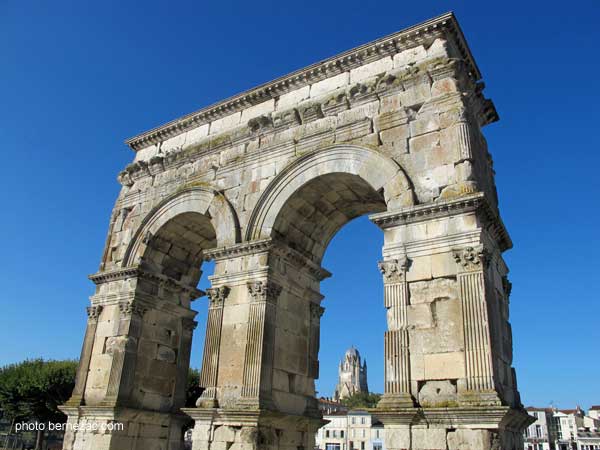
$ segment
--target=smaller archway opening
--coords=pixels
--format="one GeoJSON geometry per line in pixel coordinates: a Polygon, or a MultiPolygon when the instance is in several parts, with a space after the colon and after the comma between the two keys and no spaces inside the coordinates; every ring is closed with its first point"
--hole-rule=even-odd
{"type": "MultiPolygon", "coordinates": [[[[351,229],[351,234],[341,232],[343,246],[336,246],[335,257],[327,258],[328,264],[323,267],[334,275],[326,281],[333,289],[321,289],[321,278],[288,277],[286,283],[295,283],[280,306],[276,334],[277,352],[274,359],[275,389],[283,388],[289,390],[282,398],[289,394],[299,394],[313,399],[306,401],[316,406],[315,397],[332,397],[338,381],[337,370],[340,360],[351,345],[364,345],[362,326],[370,327],[368,336],[377,336],[360,350],[374,356],[369,363],[382,367],[372,372],[383,379],[383,340],[386,318],[382,300],[382,284],[377,267],[377,260],[381,258],[383,236],[380,230],[366,219],[366,215],[387,210],[384,188],[375,189],[367,180],[356,173],[334,172],[316,176],[302,185],[286,199],[273,223],[272,232],[273,237],[300,253],[314,265],[321,266],[332,241],[340,230],[351,229]],[[295,324],[285,324],[286,311],[295,311],[295,324]],[[304,326],[298,326],[298,311],[307,311],[304,326]],[[294,383],[276,383],[286,375],[291,376],[294,383]],[[327,375],[317,390],[315,384],[322,372],[327,375]],[[368,278],[354,269],[367,266],[368,278]],[[293,293],[304,289],[305,296],[293,293]],[[354,309],[344,313],[344,306],[354,309]],[[326,309],[320,318],[321,307],[326,309]],[[368,350],[377,347],[377,353],[368,350]],[[362,217],[366,220],[353,220],[362,217]]],[[[366,389],[366,383],[357,376],[356,383],[366,389]]],[[[382,381],[372,385],[382,386],[382,381]]]]}
{"type": "Polygon", "coordinates": [[[182,284],[195,287],[200,280],[203,251],[217,246],[216,233],[208,217],[202,214],[194,212],[186,212],[176,216],[165,223],[154,235],[150,234],[145,237],[146,243],[146,249],[140,263],[141,269],[155,274],[163,275],[182,284]]]}
{"type": "Polygon", "coordinates": [[[279,213],[273,227],[273,235],[277,238],[284,241],[293,248],[311,259],[314,263],[320,263],[331,239],[345,224],[356,218],[367,214],[385,211],[386,207],[382,190],[377,191],[362,178],[358,175],[347,173],[327,173],[311,180],[298,189],[287,201],[279,213]]]}

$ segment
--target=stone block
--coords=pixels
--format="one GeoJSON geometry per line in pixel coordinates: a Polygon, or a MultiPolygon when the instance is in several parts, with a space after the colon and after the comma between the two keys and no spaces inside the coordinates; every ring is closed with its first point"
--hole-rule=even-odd
{"type": "Polygon", "coordinates": [[[428,304],[418,304],[416,305],[409,305],[407,308],[407,318],[409,327],[419,329],[427,328],[431,328],[435,326],[431,310],[428,304]]]}
{"type": "Polygon", "coordinates": [[[385,448],[389,450],[394,449],[394,450],[407,449],[411,448],[411,431],[409,426],[395,426],[386,426],[385,431],[385,435],[384,440],[385,444],[385,448]]]}
{"type": "Polygon", "coordinates": [[[456,299],[458,295],[458,288],[456,280],[447,278],[437,278],[429,281],[413,282],[409,284],[410,296],[410,304],[430,303],[438,299],[456,299]]]}
{"type": "Polygon", "coordinates": [[[291,91],[281,95],[278,99],[276,103],[276,108],[278,111],[287,109],[291,108],[295,106],[299,103],[309,98],[310,94],[310,86],[307,85],[298,89],[291,91]]]}
{"type": "Polygon", "coordinates": [[[424,47],[425,46],[420,45],[420,46],[408,49],[394,55],[393,59],[393,63],[394,69],[401,69],[425,59],[427,56],[427,52],[424,47]]]}
{"type": "Polygon", "coordinates": [[[416,137],[434,131],[438,131],[440,128],[439,119],[439,115],[435,113],[430,113],[425,115],[420,115],[417,119],[410,122],[410,129],[412,137],[416,137]]]}
{"type": "Polygon", "coordinates": [[[344,72],[334,76],[320,81],[315,83],[311,85],[310,90],[310,98],[314,98],[318,97],[343,86],[348,85],[349,81],[349,72],[344,72]]]}
{"type": "Polygon", "coordinates": [[[350,71],[350,82],[351,84],[362,81],[366,79],[388,71],[393,68],[393,62],[391,57],[385,57],[375,61],[356,68],[350,71]]]}
{"type": "Polygon", "coordinates": [[[466,429],[456,429],[458,430],[448,432],[447,438],[448,450],[491,450],[491,434],[488,430],[466,429]]]}
{"type": "Polygon", "coordinates": [[[430,151],[440,146],[440,132],[431,132],[415,137],[411,137],[409,140],[409,151],[412,153],[430,151]]]}
{"type": "Polygon", "coordinates": [[[465,375],[465,364],[463,352],[451,352],[447,353],[424,354],[424,365],[425,379],[429,380],[444,379],[454,379],[463,378],[465,375]]]}
{"type": "Polygon", "coordinates": [[[457,392],[456,385],[451,383],[449,380],[441,380],[437,381],[426,381],[418,393],[418,401],[422,407],[444,407],[455,406],[455,402],[457,401],[457,392]]]}
{"type": "Polygon", "coordinates": [[[275,110],[275,99],[271,99],[266,101],[252,106],[242,111],[240,123],[245,124],[251,119],[258,117],[262,115],[267,115],[275,110]]]}
{"type": "Polygon", "coordinates": [[[412,433],[411,450],[446,450],[446,430],[443,428],[430,428],[412,427],[412,433]]]}
{"type": "Polygon", "coordinates": [[[215,120],[211,122],[209,131],[210,135],[220,133],[226,130],[231,129],[239,125],[241,117],[241,112],[237,112],[230,115],[215,120]]]}

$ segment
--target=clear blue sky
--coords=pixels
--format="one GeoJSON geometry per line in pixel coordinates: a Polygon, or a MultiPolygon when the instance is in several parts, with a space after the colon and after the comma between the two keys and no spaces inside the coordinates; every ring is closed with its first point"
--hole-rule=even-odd
{"type": "MultiPolygon", "coordinates": [[[[84,2],[0,1],[0,137],[3,167],[1,178],[2,206],[0,229],[3,256],[0,260],[0,365],[29,357],[78,358],[85,324],[85,307],[94,288],[85,276],[97,270],[111,209],[119,189],[115,175],[134,157],[122,140],[179,116],[309,64],[452,9],[456,13],[487,84],[486,94],[494,100],[502,121],[485,128],[495,162],[502,214],[516,246],[506,254],[514,287],[511,300],[516,362],[523,402],[543,406],[553,401],[560,406],[600,404],[599,319],[598,207],[600,151],[598,137],[600,2],[561,2],[325,1],[281,2],[143,2],[143,7],[124,1],[84,2]]],[[[323,319],[320,393],[330,395],[336,380],[336,366],[345,349],[354,343],[368,359],[371,390],[382,391],[382,335],[385,327],[377,262],[382,240],[380,232],[364,218],[345,226],[334,240],[323,263],[335,276],[322,284],[327,311],[323,319]]],[[[201,299],[196,305],[201,323],[194,341],[192,365],[200,365],[207,305],[201,299]]]]}

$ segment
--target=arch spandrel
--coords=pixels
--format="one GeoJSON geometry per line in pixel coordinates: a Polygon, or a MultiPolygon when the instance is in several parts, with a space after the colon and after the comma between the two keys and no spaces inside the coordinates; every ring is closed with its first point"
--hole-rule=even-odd
{"type": "Polygon", "coordinates": [[[378,152],[365,147],[354,145],[336,145],[306,154],[290,163],[269,185],[259,199],[251,216],[247,227],[245,236],[246,240],[253,240],[271,237],[274,224],[282,209],[290,198],[301,188],[309,182],[321,176],[338,173],[358,176],[368,184],[374,190],[382,194],[388,209],[393,209],[403,206],[410,206],[415,204],[415,198],[411,183],[401,167],[392,159],[378,152]]]}

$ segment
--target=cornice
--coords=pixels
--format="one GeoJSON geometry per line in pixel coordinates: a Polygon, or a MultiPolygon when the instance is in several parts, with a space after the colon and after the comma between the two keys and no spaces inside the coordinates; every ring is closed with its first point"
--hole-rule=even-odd
{"type": "Polygon", "coordinates": [[[192,298],[197,298],[206,294],[204,292],[196,288],[182,283],[162,274],[156,274],[145,271],[138,267],[128,267],[106,272],[101,272],[87,276],[89,279],[97,285],[132,278],[142,278],[160,283],[169,288],[175,288],[189,293],[192,298]]]}
{"type": "Polygon", "coordinates": [[[199,126],[279,96],[285,93],[339,74],[387,56],[391,56],[404,50],[429,41],[436,37],[443,35],[451,38],[468,66],[469,75],[476,81],[480,79],[481,75],[458,23],[453,13],[450,12],[355,48],[328,59],[314,64],[189,114],[126,140],[126,143],[134,152],[199,126]]]}
{"type": "Polygon", "coordinates": [[[457,214],[476,211],[477,213],[481,214],[486,228],[494,237],[498,239],[500,250],[504,251],[512,248],[512,241],[498,213],[491,207],[483,192],[474,194],[447,201],[414,206],[396,211],[378,213],[369,216],[370,220],[382,229],[401,225],[410,224],[442,217],[446,217],[457,214]]]}

